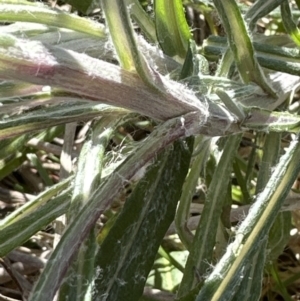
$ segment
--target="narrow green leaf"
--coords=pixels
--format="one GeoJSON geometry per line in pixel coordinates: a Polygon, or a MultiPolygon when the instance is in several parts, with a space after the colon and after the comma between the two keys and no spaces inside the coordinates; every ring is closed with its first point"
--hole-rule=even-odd
{"type": "Polygon", "coordinates": [[[165,54],[172,56],[178,56],[182,58],[185,58],[188,48],[188,42],[191,37],[190,30],[187,24],[181,0],[154,0],[155,17],[155,21],[156,31],[159,43],[165,54]]]}
{"type": "Polygon", "coordinates": [[[277,288],[281,294],[284,299],[284,301],[291,301],[293,300],[290,293],[288,292],[287,287],[282,281],[275,263],[271,263],[269,270],[275,283],[276,283],[277,288]]]}
{"type": "Polygon", "coordinates": [[[216,94],[218,95],[230,112],[237,116],[240,120],[243,120],[245,118],[245,114],[242,107],[229,97],[225,90],[221,89],[216,89],[216,94]]]}
{"type": "Polygon", "coordinates": [[[45,293],[49,299],[53,298],[62,281],[65,274],[82,242],[88,235],[100,216],[120,193],[124,186],[124,182],[128,181],[143,167],[165,148],[176,140],[182,137],[193,134],[199,123],[199,114],[194,112],[180,117],[174,118],[167,121],[155,129],[148,137],[146,142],[129,157],[106,179],[101,184],[91,197],[78,215],[70,224],[53,252],[30,297],[29,301],[44,301],[45,293]],[[62,258],[58,262],[57,258],[62,258]]]}
{"type": "Polygon", "coordinates": [[[102,0],[102,5],[106,18],[112,40],[118,56],[121,67],[128,71],[136,71],[144,82],[154,90],[163,92],[165,91],[160,78],[158,74],[155,70],[151,68],[141,52],[139,51],[132,25],[129,17],[128,8],[123,0],[102,0]]]}
{"type": "Polygon", "coordinates": [[[170,264],[177,268],[177,269],[183,273],[184,273],[184,266],[172,256],[171,252],[167,252],[162,246],[160,246],[158,252],[159,255],[168,260],[170,264]]]}
{"type": "Polygon", "coordinates": [[[242,79],[246,83],[255,82],[264,90],[272,96],[276,96],[276,93],[267,81],[256,59],[253,45],[245,23],[242,17],[237,4],[235,0],[228,0],[225,2],[221,0],[214,0],[214,3],[227,34],[229,45],[234,57],[237,68],[242,79]]]}
{"type": "Polygon", "coordinates": [[[272,171],[275,167],[278,162],[281,149],[281,133],[272,132],[268,134],[267,133],[265,140],[263,150],[263,157],[262,157],[259,169],[258,178],[257,176],[256,194],[260,193],[265,187],[271,175],[272,171]]]}
{"type": "Polygon", "coordinates": [[[136,68],[135,60],[140,57],[134,37],[134,33],[130,24],[130,20],[128,14],[127,7],[124,1],[112,0],[113,1],[102,0],[102,7],[104,11],[106,19],[110,34],[114,44],[119,60],[121,67],[129,71],[134,71],[136,68]]]}
{"type": "MultiPolygon", "coordinates": [[[[92,194],[100,184],[101,180],[101,173],[104,161],[104,155],[106,148],[111,136],[115,130],[120,121],[112,116],[108,116],[99,120],[94,126],[91,134],[91,138],[85,142],[80,153],[71,204],[67,215],[69,224],[75,218],[92,194]]],[[[82,245],[77,256],[76,260],[69,269],[66,281],[63,284],[59,293],[59,300],[87,301],[92,299],[92,295],[91,288],[93,283],[94,271],[94,261],[97,242],[96,243],[95,229],[92,229],[89,235],[82,245]]]]}
{"type": "Polygon", "coordinates": [[[192,165],[183,187],[183,191],[180,200],[175,217],[175,221],[176,229],[180,239],[187,249],[189,250],[194,236],[187,226],[188,219],[190,215],[190,206],[194,191],[195,188],[199,179],[200,173],[206,162],[208,158],[209,154],[209,148],[211,140],[201,135],[195,139],[195,150],[199,152],[195,158],[193,158],[192,165]]]}
{"type": "Polygon", "coordinates": [[[290,143],[290,145],[286,152],[281,158],[270,178],[266,186],[265,190],[258,195],[254,204],[251,208],[248,215],[239,227],[234,242],[228,246],[225,254],[206,280],[202,289],[197,297],[196,301],[204,300],[219,301],[224,301],[229,299],[233,296],[242,280],[245,272],[245,265],[249,262],[253,262],[253,257],[257,248],[259,248],[266,237],[274,221],[300,170],[299,155],[300,157],[300,144],[298,138],[290,143]]]}
{"type": "Polygon", "coordinates": [[[261,18],[267,15],[280,5],[284,0],[259,0],[254,2],[254,4],[250,7],[245,15],[245,19],[248,23],[251,30],[253,30],[255,26],[257,21],[261,18]]]}
{"type": "Polygon", "coordinates": [[[190,76],[194,73],[194,69],[196,69],[196,64],[194,64],[194,59],[195,55],[192,49],[192,45],[189,45],[184,62],[180,74],[180,79],[182,79],[186,78],[190,76]]]}
{"type": "Polygon", "coordinates": [[[18,152],[11,157],[6,159],[0,160],[0,180],[1,180],[10,174],[16,169],[21,166],[26,159],[26,154],[29,150],[30,149],[26,149],[22,152],[24,153],[18,152]]]}
{"type": "Polygon", "coordinates": [[[289,277],[287,278],[289,279],[284,280],[283,283],[284,286],[287,287],[291,285],[297,281],[297,279],[298,281],[300,277],[300,273],[298,272],[296,272],[296,273],[289,277]]]}
{"type": "MultiPolygon", "coordinates": [[[[256,52],[256,56],[258,61],[260,65],[266,68],[277,71],[289,73],[298,76],[300,73],[300,53],[299,49],[293,48],[275,46],[275,45],[264,43],[258,43],[254,42],[253,45],[256,52]]],[[[204,55],[211,58],[216,59],[226,51],[227,47],[226,38],[220,37],[210,36],[204,43],[204,55]]]]}
{"type": "Polygon", "coordinates": [[[22,206],[15,210],[10,214],[0,221],[0,230],[8,226],[8,225],[16,223],[19,219],[22,219],[29,215],[33,214],[33,212],[37,211],[39,207],[44,206],[52,197],[56,195],[63,190],[70,186],[71,182],[73,179],[73,177],[71,177],[58,183],[52,186],[43,192],[41,193],[35,198],[33,200],[26,203],[22,206]]]}
{"type": "Polygon", "coordinates": [[[223,77],[230,79],[231,78],[235,68],[234,67],[234,61],[232,53],[230,50],[230,48],[227,48],[224,52],[218,68],[216,72],[216,76],[223,77]]]}
{"type": "Polygon", "coordinates": [[[100,184],[101,182],[101,174],[103,166],[104,153],[110,138],[120,122],[121,118],[117,119],[113,116],[108,116],[101,119],[94,125],[91,137],[88,141],[86,141],[81,151],[78,164],[78,168],[75,179],[74,192],[72,197],[70,210],[68,215],[70,220],[76,217],[91,195],[100,184]]]}
{"type": "Polygon", "coordinates": [[[248,264],[245,270],[244,276],[234,296],[231,301],[238,301],[242,300],[253,301],[257,301],[261,299],[261,295],[263,279],[264,274],[265,270],[265,266],[264,264],[266,259],[267,247],[267,239],[264,239],[260,246],[256,251],[256,253],[253,257],[252,264],[248,264]]]}
{"type": "Polygon", "coordinates": [[[267,258],[269,261],[272,260],[276,260],[283,252],[285,247],[288,243],[290,239],[290,231],[292,227],[292,219],[291,212],[285,211],[287,212],[280,212],[277,217],[270,231],[267,249],[268,251],[267,258]]]}
{"type": "MultiPolygon", "coordinates": [[[[22,135],[20,136],[15,138],[5,139],[0,139],[0,159],[2,159],[9,156],[17,150],[20,149],[22,149],[27,141],[29,140],[29,136],[27,135],[22,135]]],[[[1,162],[0,164],[1,166],[1,162]]]]}
{"type": "Polygon", "coordinates": [[[152,43],[156,43],[157,41],[154,22],[151,18],[145,11],[141,5],[139,0],[126,0],[126,4],[127,4],[129,8],[130,14],[132,17],[137,23],[145,35],[152,43]]]}
{"type": "Polygon", "coordinates": [[[284,0],[282,4],[281,3],[281,8],[282,22],[286,30],[286,31],[291,37],[295,43],[299,48],[300,45],[300,31],[297,25],[293,20],[292,11],[291,13],[290,5],[288,0],[284,0]]]}
{"type": "Polygon", "coordinates": [[[118,115],[117,110],[122,114],[128,112],[125,110],[101,104],[89,103],[79,103],[69,102],[57,106],[49,107],[47,111],[43,108],[27,113],[7,118],[3,118],[0,121],[0,137],[1,139],[14,136],[25,133],[34,131],[38,131],[45,128],[75,121],[90,119],[94,117],[103,115],[109,112],[113,114],[113,110],[118,115]]]}
{"type": "Polygon", "coordinates": [[[240,187],[243,197],[243,202],[248,203],[250,200],[250,194],[248,190],[247,179],[243,174],[244,173],[246,173],[246,169],[243,169],[243,167],[241,163],[241,161],[236,158],[233,164],[233,168],[238,184],[240,187]]]}
{"type": "Polygon", "coordinates": [[[105,30],[103,25],[95,22],[89,19],[79,17],[74,14],[70,14],[59,10],[52,9],[47,6],[41,5],[30,5],[0,4],[0,20],[6,22],[14,22],[18,21],[25,22],[32,22],[36,23],[37,21],[42,24],[46,24],[51,26],[58,27],[66,28],[87,34],[93,36],[100,38],[105,37],[105,30]]]}
{"type": "MultiPolygon", "coordinates": [[[[240,157],[242,156],[237,155],[235,160],[238,165],[238,167],[243,174],[245,174],[245,184],[241,184],[241,190],[245,189],[247,190],[251,188],[251,182],[257,175],[257,171],[253,169],[256,163],[256,150],[255,141],[254,139],[251,149],[248,160],[247,161],[242,158],[240,157]],[[242,186],[246,185],[245,186],[245,187],[242,186]]],[[[245,197],[244,201],[248,204],[251,201],[249,191],[244,194],[249,197],[245,197]]]]}
{"type": "Polygon", "coordinates": [[[258,108],[251,108],[241,125],[243,128],[247,128],[255,130],[266,131],[266,132],[271,131],[275,131],[282,132],[284,131],[299,132],[300,128],[300,116],[287,113],[288,112],[272,112],[258,108]]]}
{"type": "Polygon", "coordinates": [[[141,297],[146,280],[151,268],[160,244],[164,236],[174,217],[177,203],[180,195],[182,186],[188,169],[191,156],[191,147],[190,142],[175,142],[172,149],[160,155],[157,160],[149,169],[146,173],[145,177],[140,181],[130,197],[126,202],[123,209],[102,245],[97,255],[96,262],[97,269],[101,271],[95,282],[94,300],[102,300],[103,296],[106,296],[106,300],[120,300],[137,301],[141,297]]]}
{"type": "Polygon", "coordinates": [[[18,221],[12,223],[0,230],[0,255],[1,257],[6,255],[15,248],[21,245],[29,239],[33,235],[46,226],[56,218],[60,216],[66,212],[69,204],[69,195],[71,191],[71,187],[70,187],[56,197],[39,207],[35,210],[26,215],[21,217],[18,221]]]}
{"type": "Polygon", "coordinates": [[[196,286],[196,285],[207,272],[212,262],[213,255],[213,251],[215,244],[218,225],[226,195],[232,169],[232,163],[241,138],[241,135],[233,135],[228,137],[221,157],[217,166],[214,172],[212,180],[209,186],[205,203],[201,216],[200,222],[197,228],[193,242],[189,250],[190,252],[181,284],[178,293],[178,297],[181,297],[185,295],[196,286]],[[194,273],[190,271],[195,271],[194,273]]]}
{"type": "MultiPolygon", "coordinates": [[[[235,294],[233,301],[244,300],[251,300],[255,301],[259,300],[262,288],[263,276],[266,258],[271,259],[270,254],[275,255],[273,258],[277,258],[283,250],[286,244],[285,239],[289,237],[289,228],[287,228],[287,220],[289,213],[281,212],[277,217],[270,231],[268,239],[264,239],[262,244],[255,250],[255,254],[253,256],[253,262],[259,262],[259,265],[254,264],[245,266],[246,271],[242,281],[238,289],[235,294]],[[248,280],[252,278],[252,282],[248,280]],[[280,249],[280,253],[275,253],[279,251],[280,249]]],[[[281,133],[272,132],[267,134],[265,140],[263,148],[263,156],[261,160],[259,171],[257,179],[256,194],[261,192],[265,187],[271,175],[272,169],[274,169],[279,159],[281,144],[281,133]]]]}

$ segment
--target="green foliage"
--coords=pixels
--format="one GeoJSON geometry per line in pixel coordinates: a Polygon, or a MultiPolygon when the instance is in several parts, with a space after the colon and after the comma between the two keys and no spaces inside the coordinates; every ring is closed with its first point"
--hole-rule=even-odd
{"type": "Polygon", "coordinates": [[[86,1],[78,0],[66,0],[68,1],[63,1],[71,5],[74,9],[79,11],[85,14],[89,12],[87,11],[90,11],[90,8],[92,4],[94,1],[92,0],[84,0],[86,1]]]}
{"type": "Polygon", "coordinates": [[[169,226],[174,218],[177,204],[185,177],[189,166],[192,148],[191,138],[186,142],[175,142],[172,150],[166,150],[167,154],[162,153],[151,166],[143,178],[137,185],[133,192],[126,202],[122,211],[118,217],[109,233],[101,245],[95,260],[95,266],[99,268],[101,273],[95,281],[94,300],[101,300],[101,296],[107,295],[107,300],[138,300],[142,294],[145,283],[152,266],[160,244],[169,226]],[[175,187],[178,189],[165,189],[165,183],[168,183],[171,187],[175,187]]]}
{"type": "Polygon", "coordinates": [[[188,47],[188,41],[190,38],[190,32],[185,19],[181,0],[166,1],[162,0],[154,0],[155,14],[155,21],[157,37],[161,47],[165,54],[172,56],[178,55],[180,57],[185,58],[188,47]]]}
{"type": "Polygon", "coordinates": [[[299,33],[294,17],[299,15],[299,7],[286,1],[257,1],[251,5],[232,0],[224,1],[140,1],[136,0],[68,1],[72,14],[39,2],[0,0],[0,39],[0,184],[21,192],[30,199],[0,221],[0,256],[4,257],[39,233],[44,233],[46,225],[54,225],[55,241],[50,242],[53,252],[30,293],[29,301],[52,301],[56,293],[60,301],[75,300],[158,300],[154,294],[146,295],[150,287],[168,292],[170,299],[184,301],[259,300],[262,296],[265,275],[271,275],[276,286],[273,290],[289,301],[287,285],[280,277],[276,262],[290,240],[293,214],[281,210],[293,211],[295,194],[291,188],[296,186],[300,168],[300,126],[298,89],[300,72],[299,33]],[[204,21],[200,32],[210,31],[202,39],[197,38],[197,19],[204,21]],[[284,26],[280,35],[270,28],[280,23],[284,26]],[[28,175],[18,180],[26,166],[28,175]],[[262,26],[265,18],[271,20],[268,26],[262,26]],[[80,18],[77,12],[87,15],[80,18]]]}

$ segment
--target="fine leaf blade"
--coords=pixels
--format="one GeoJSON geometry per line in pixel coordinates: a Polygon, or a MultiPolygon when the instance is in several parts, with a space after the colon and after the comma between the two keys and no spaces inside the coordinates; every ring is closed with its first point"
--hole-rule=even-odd
{"type": "Polygon", "coordinates": [[[178,56],[182,58],[185,58],[188,48],[188,42],[191,37],[190,31],[185,18],[182,2],[181,0],[154,0],[155,17],[155,21],[156,31],[159,43],[165,54],[172,56],[178,56]]]}
{"type": "MultiPolygon", "coordinates": [[[[277,217],[272,227],[269,235],[269,239],[265,239],[260,247],[256,249],[255,254],[253,257],[253,262],[260,262],[259,266],[255,264],[247,266],[245,275],[234,297],[233,301],[242,300],[251,300],[255,301],[260,299],[262,283],[266,258],[268,253],[270,259],[270,252],[274,253],[273,249],[282,251],[287,241],[283,241],[286,236],[287,227],[285,227],[287,219],[282,217],[289,215],[291,213],[281,212],[277,217]],[[249,281],[249,279],[253,279],[253,281],[249,281]]],[[[275,167],[278,162],[281,148],[281,133],[272,132],[267,135],[266,136],[263,149],[263,154],[260,165],[258,176],[257,178],[256,193],[258,193],[264,189],[271,175],[271,170],[275,167]]],[[[280,255],[279,252],[275,258],[280,255]]]]}
{"type": "Polygon", "coordinates": [[[194,159],[188,175],[183,186],[183,190],[178,207],[176,213],[175,222],[177,234],[184,245],[189,251],[194,236],[188,227],[187,224],[190,213],[190,207],[195,187],[196,187],[200,172],[204,167],[208,158],[209,154],[209,148],[211,140],[206,137],[201,135],[196,138],[195,143],[195,147],[198,146],[197,150],[198,154],[194,159]],[[201,145],[200,150],[199,145],[201,145]]]}
{"type": "Polygon", "coordinates": [[[291,11],[289,2],[287,0],[283,0],[285,1],[281,4],[281,9],[282,21],[285,28],[287,32],[291,37],[295,43],[299,48],[300,45],[300,31],[297,25],[293,20],[292,12],[291,11]]]}
{"type": "MultiPolygon", "coordinates": [[[[262,67],[281,72],[292,74],[298,76],[300,72],[300,53],[299,49],[294,48],[282,47],[271,44],[259,42],[254,42],[253,44],[256,54],[257,59],[259,63],[262,67]]],[[[206,56],[211,58],[216,59],[226,51],[227,47],[227,43],[225,38],[221,37],[214,36],[210,36],[204,43],[203,51],[206,56]]]]}
{"type": "Polygon", "coordinates": [[[219,221],[225,201],[232,169],[232,163],[241,138],[241,135],[233,135],[228,137],[221,157],[219,163],[214,171],[211,183],[208,190],[203,212],[202,211],[200,222],[197,228],[193,242],[189,249],[190,253],[187,261],[186,268],[178,293],[178,297],[182,297],[187,294],[196,286],[197,278],[191,271],[195,270],[201,277],[206,274],[210,263],[212,262],[213,250],[215,246],[217,230],[219,221]],[[204,240],[206,244],[202,244],[204,240]]]}
{"type": "Polygon", "coordinates": [[[300,154],[300,144],[297,137],[290,145],[274,170],[266,186],[265,190],[258,195],[254,204],[251,208],[248,215],[241,224],[237,232],[234,242],[228,246],[227,251],[206,280],[202,289],[196,299],[196,301],[204,300],[223,301],[230,299],[235,293],[245,274],[245,266],[248,262],[252,262],[257,250],[264,242],[274,221],[300,170],[299,158],[300,154]]]}
{"type": "Polygon", "coordinates": [[[245,20],[248,22],[250,29],[254,29],[254,27],[257,21],[271,12],[277,7],[285,0],[258,0],[250,7],[245,15],[245,20]]]}
{"type": "Polygon", "coordinates": [[[286,112],[273,112],[255,107],[252,107],[248,113],[248,115],[242,123],[242,127],[248,128],[254,130],[267,131],[265,132],[271,131],[282,132],[284,131],[299,132],[300,126],[300,115],[291,114],[286,112]]]}
{"type": "Polygon", "coordinates": [[[102,300],[103,296],[106,296],[106,301],[112,300],[137,301],[141,297],[146,280],[154,261],[159,246],[164,236],[174,217],[177,203],[179,199],[183,183],[188,170],[192,150],[191,143],[194,139],[188,138],[189,141],[175,142],[173,148],[169,151],[165,151],[149,169],[143,179],[138,183],[136,188],[125,204],[123,209],[102,245],[96,259],[96,263],[97,269],[101,271],[99,276],[95,281],[94,300],[102,300]]]}
{"type": "Polygon", "coordinates": [[[49,200],[63,190],[70,186],[73,177],[71,177],[58,183],[49,188],[45,191],[41,193],[36,197],[30,201],[25,203],[25,204],[17,209],[0,221],[0,230],[1,230],[10,225],[15,223],[20,219],[22,219],[27,216],[31,215],[41,207],[45,205],[49,200]]]}
{"type": "Polygon", "coordinates": [[[103,24],[97,23],[91,20],[86,18],[82,18],[74,14],[70,14],[59,10],[52,9],[44,5],[30,5],[8,4],[0,4],[0,21],[9,22],[31,22],[36,23],[37,21],[42,24],[45,24],[50,26],[66,28],[99,38],[105,38],[105,30],[103,24]]]}
{"type": "Polygon", "coordinates": [[[44,108],[40,109],[20,115],[13,116],[9,118],[3,118],[0,122],[0,139],[6,138],[29,132],[38,131],[44,128],[61,124],[68,123],[73,121],[86,120],[90,119],[94,117],[104,115],[109,112],[111,113],[119,111],[122,114],[127,112],[124,110],[102,104],[88,103],[78,103],[71,102],[55,106],[49,107],[46,112],[44,108]]]}
{"type": "Polygon", "coordinates": [[[53,298],[57,290],[62,282],[66,272],[82,242],[87,237],[102,213],[108,208],[123,189],[124,183],[129,180],[143,167],[169,145],[178,139],[193,133],[198,126],[199,118],[198,113],[190,113],[180,117],[174,118],[162,124],[151,133],[144,144],[134,152],[108,177],[104,180],[90,198],[87,203],[76,217],[66,229],[57,246],[54,250],[49,259],[49,264],[47,264],[35,286],[29,299],[31,301],[40,301],[45,300],[46,295],[49,299],[53,298]],[[62,258],[58,262],[57,258],[62,258]]]}
{"type": "MultiPolygon", "coordinates": [[[[120,120],[110,116],[108,116],[101,119],[95,124],[90,138],[84,144],[80,154],[74,185],[74,189],[68,214],[68,223],[74,219],[91,195],[100,184],[101,180],[101,172],[103,167],[105,150],[111,136],[115,130],[120,120]]],[[[94,270],[93,270],[96,246],[95,229],[92,229],[88,237],[83,243],[78,253],[76,260],[69,269],[66,281],[63,284],[59,293],[59,300],[74,300],[72,301],[90,300],[91,296],[91,289],[93,281],[94,270]]]]}
{"type": "Polygon", "coordinates": [[[118,56],[121,67],[126,70],[132,72],[136,71],[144,82],[154,90],[164,92],[165,90],[158,73],[150,66],[143,55],[139,50],[136,42],[135,35],[129,16],[127,3],[122,0],[109,0],[111,1],[102,0],[102,5],[113,43],[118,56]]]}
{"type": "Polygon", "coordinates": [[[30,212],[30,214],[20,215],[17,221],[12,223],[5,227],[0,230],[0,257],[4,256],[17,247],[21,245],[29,239],[33,235],[51,222],[56,218],[60,216],[66,212],[69,205],[69,194],[71,191],[71,186],[61,193],[56,197],[42,205],[35,210],[30,212]]]}
{"type": "Polygon", "coordinates": [[[220,0],[214,0],[214,3],[226,31],[228,38],[228,43],[234,57],[237,68],[244,83],[255,82],[270,95],[275,96],[276,94],[272,87],[270,86],[265,77],[262,70],[259,65],[255,56],[254,48],[249,34],[247,28],[237,4],[235,0],[229,0],[225,2],[220,0]]]}
{"type": "Polygon", "coordinates": [[[152,19],[146,12],[141,5],[139,0],[126,0],[127,5],[130,6],[130,13],[132,17],[137,23],[145,35],[151,42],[155,43],[158,41],[157,40],[154,23],[152,19]]]}

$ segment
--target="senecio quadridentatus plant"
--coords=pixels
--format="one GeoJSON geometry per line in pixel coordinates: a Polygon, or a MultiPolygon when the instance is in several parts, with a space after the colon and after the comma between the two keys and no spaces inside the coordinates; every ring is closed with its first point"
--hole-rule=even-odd
{"type": "Polygon", "coordinates": [[[76,173],[50,188],[20,210],[0,222],[0,256],[5,255],[57,217],[67,213],[67,226],[29,298],[30,301],[52,300],[59,289],[59,300],[139,300],[161,241],[174,218],[179,238],[190,252],[176,300],[232,300],[239,297],[245,300],[258,300],[263,270],[267,249],[268,233],[299,172],[300,147],[298,138],[300,118],[297,114],[277,110],[299,86],[300,62],[300,35],[287,0],[277,1],[258,1],[245,11],[235,0],[202,1],[208,7],[215,8],[227,36],[209,36],[200,48],[195,43],[185,19],[183,5],[202,5],[201,1],[153,0],[154,18],[150,17],[136,0],[101,0],[101,7],[105,17],[105,26],[95,21],[28,1],[4,1],[0,1],[0,19],[10,24],[1,26],[0,43],[1,112],[0,137],[10,143],[4,144],[3,152],[11,146],[28,140],[34,132],[57,125],[100,118],[81,152],[76,173]],[[269,153],[265,152],[274,173],[260,173],[253,207],[238,228],[235,236],[209,274],[222,206],[221,200],[228,187],[234,157],[243,133],[250,130],[268,134],[269,153]],[[105,147],[117,127],[138,114],[151,118],[157,125],[151,134],[110,171],[104,170],[105,147]],[[186,199],[194,188],[214,137],[224,136],[223,146],[206,197],[206,202],[195,235],[186,228],[189,203],[186,199]],[[124,188],[139,172],[141,178],[107,237],[98,245],[93,230],[99,217],[112,203],[124,188]],[[286,33],[280,39],[288,39],[288,47],[272,45],[266,36],[258,35],[255,31],[257,21],[279,7],[286,33]],[[280,140],[276,134],[289,131],[294,139],[279,160],[280,140]],[[219,59],[217,70],[210,75],[208,60],[219,59]],[[255,260],[263,263],[256,266],[248,263],[255,260]],[[133,30],[132,19],[137,25],[140,31],[133,30]],[[18,229],[18,238],[12,235],[18,229]]]}

